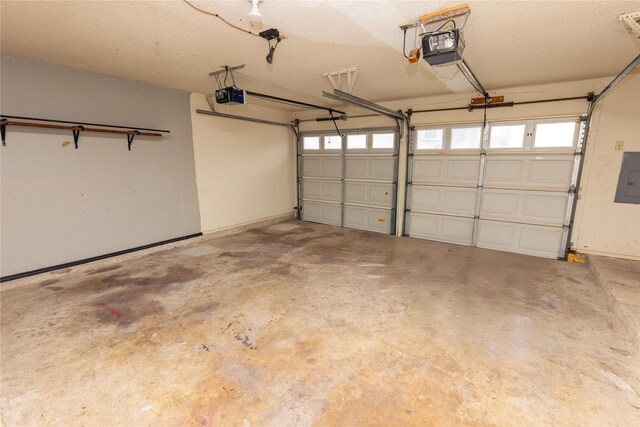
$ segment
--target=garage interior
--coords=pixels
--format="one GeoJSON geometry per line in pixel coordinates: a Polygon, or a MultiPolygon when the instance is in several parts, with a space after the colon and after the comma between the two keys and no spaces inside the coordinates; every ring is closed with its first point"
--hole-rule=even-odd
{"type": "Polygon", "coordinates": [[[329,1],[1,1],[0,6],[1,224],[0,233],[0,405],[2,426],[47,425],[347,426],[452,425],[640,425],[640,1],[329,1]]]}

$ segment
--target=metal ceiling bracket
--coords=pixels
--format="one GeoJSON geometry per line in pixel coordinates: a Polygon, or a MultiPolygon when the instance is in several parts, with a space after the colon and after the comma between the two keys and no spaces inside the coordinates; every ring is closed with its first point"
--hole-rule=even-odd
{"type": "Polygon", "coordinates": [[[218,89],[222,89],[226,87],[223,81],[220,80],[220,76],[225,73],[225,76],[230,75],[234,86],[236,85],[234,76],[233,71],[241,69],[245,67],[245,64],[234,66],[226,66],[228,65],[221,66],[222,69],[218,71],[210,72],[209,75],[215,78],[218,89]]]}
{"type": "Polygon", "coordinates": [[[358,73],[358,67],[351,68],[333,72],[325,73],[324,72],[324,76],[328,78],[334,89],[343,90],[343,76],[346,81],[346,87],[344,91],[350,94],[352,92],[358,73]]]}
{"type": "Polygon", "coordinates": [[[412,21],[400,26],[400,29],[404,30],[420,26],[424,30],[424,26],[436,22],[440,22],[444,20],[451,20],[459,16],[470,14],[470,9],[469,4],[465,3],[463,4],[433,12],[430,12],[422,15],[412,21]]]}
{"type": "Polygon", "coordinates": [[[628,28],[628,29],[635,37],[640,38],[640,11],[638,12],[622,14],[619,17],[619,21],[623,22],[628,28]]]}

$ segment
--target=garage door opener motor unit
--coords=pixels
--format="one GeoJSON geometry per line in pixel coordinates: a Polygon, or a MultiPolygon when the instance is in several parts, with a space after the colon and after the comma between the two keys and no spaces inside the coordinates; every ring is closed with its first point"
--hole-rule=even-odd
{"type": "Polygon", "coordinates": [[[232,67],[226,66],[221,66],[222,70],[209,73],[209,75],[214,77],[218,88],[215,92],[215,100],[217,104],[238,105],[246,104],[246,94],[244,90],[237,87],[234,79],[233,71],[244,67],[244,64],[232,67]],[[232,85],[227,87],[227,78],[231,75],[232,85]],[[221,79],[222,73],[225,76],[221,79]]]}
{"type": "Polygon", "coordinates": [[[432,66],[440,65],[462,60],[462,56],[465,46],[463,36],[461,31],[457,29],[449,31],[430,33],[424,34],[422,40],[423,54],[423,58],[432,66]]]}
{"type": "MultiPolygon", "coordinates": [[[[400,27],[404,32],[404,41],[406,45],[407,30],[413,28],[420,31],[422,54],[423,59],[431,66],[436,67],[463,61],[463,55],[465,44],[462,31],[470,12],[470,7],[466,3],[457,6],[425,14],[400,27]],[[437,25],[444,21],[437,29],[427,30],[428,25],[437,25]],[[456,19],[464,20],[460,25],[456,24],[456,19]]],[[[418,62],[420,55],[420,49],[416,45],[409,55],[403,52],[410,63],[418,62]]]]}

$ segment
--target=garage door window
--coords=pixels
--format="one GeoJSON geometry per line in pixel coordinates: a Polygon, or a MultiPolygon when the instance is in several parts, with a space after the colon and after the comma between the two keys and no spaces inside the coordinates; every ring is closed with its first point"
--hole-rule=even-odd
{"type": "Polygon", "coordinates": [[[476,149],[480,148],[481,136],[481,127],[467,127],[463,128],[451,128],[451,149],[476,149]]]}
{"type": "Polygon", "coordinates": [[[441,150],[443,147],[443,141],[444,129],[427,129],[425,130],[419,130],[417,133],[417,143],[416,150],[441,150]]]}
{"type": "Polygon", "coordinates": [[[367,134],[353,134],[347,136],[347,149],[367,149],[367,134]]]}
{"type": "Polygon", "coordinates": [[[306,150],[319,150],[320,148],[320,138],[317,136],[313,137],[304,137],[303,140],[303,149],[306,150]]]}
{"type": "Polygon", "coordinates": [[[492,126],[489,147],[492,148],[522,148],[524,142],[525,124],[518,124],[516,125],[500,125],[492,126]]]}
{"type": "Polygon", "coordinates": [[[324,139],[324,149],[327,150],[341,150],[342,146],[342,139],[340,136],[336,135],[331,135],[333,136],[325,136],[324,139]]]}
{"type": "Polygon", "coordinates": [[[570,122],[542,123],[538,123],[535,128],[534,148],[567,148],[573,146],[576,127],[576,123],[572,121],[570,122]]]}
{"type": "Polygon", "coordinates": [[[378,133],[372,135],[372,149],[394,149],[394,141],[395,137],[393,133],[378,133]]]}

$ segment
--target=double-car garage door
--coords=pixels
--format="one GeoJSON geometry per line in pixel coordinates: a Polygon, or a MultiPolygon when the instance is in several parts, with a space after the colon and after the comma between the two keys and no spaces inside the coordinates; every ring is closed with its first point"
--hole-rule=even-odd
{"type": "MultiPolygon", "coordinates": [[[[573,206],[574,191],[580,165],[579,158],[584,126],[579,117],[568,118],[487,123],[486,130],[482,123],[419,126],[412,130],[409,149],[406,222],[405,233],[411,237],[427,239],[552,258],[564,257],[573,206]]],[[[305,134],[301,139],[300,173],[301,218],[309,221],[393,234],[395,230],[398,146],[397,133],[392,130],[350,131],[345,134],[305,134]]]]}
{"type": "Polygon", "coordinates": [[[481,124],[417,127],[410,148],[407,225],[408,235],[415,237],[553,258],[563,257],[573,198],[572,189],[579,166],[575,154],[581,128],[581,120],[577,119],[537,120],[489,124],[486,133],[481,124]]]}
{"type": "Polygon", "coordinates": [[[346,132],[343,136],[336,134],[305,134],[301,139],[301,155],[299,160],[301,207],[301,216],[303,220],[385,233],[389,234],[395,232],[395,213],[397,174],[397,133],[392,130],[346,132]]]}

